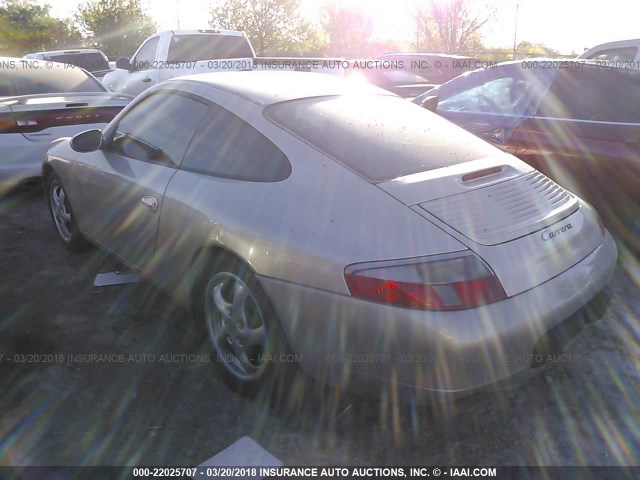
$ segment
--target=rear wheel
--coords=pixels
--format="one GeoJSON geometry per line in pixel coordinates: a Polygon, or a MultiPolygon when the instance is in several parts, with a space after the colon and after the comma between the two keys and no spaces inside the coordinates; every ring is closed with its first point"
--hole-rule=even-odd
{"type": "Polygon", "coordinates": [[[238,391],[253,394],[257,390],[270,386],[277,388],[292,369],[293,365],[287,365],[286,360],[290,358],[286,354],[289,350],[275,313],[253,273],[246,264],[232,257],[224,257],[204,274],[200,283],[196,307],[205,324],[210,342],[228,383],[238,391]]]}
{"type": "Polygon", "coordinates": [[[87,241],[78,228],[70,201],[62,184],[57,174],[51,173],[47,179],[47,197],[49,205],[49,209],[59,238],[68,249],[74,251],[79,251],[83,249],[87,246],[87,241]]]}

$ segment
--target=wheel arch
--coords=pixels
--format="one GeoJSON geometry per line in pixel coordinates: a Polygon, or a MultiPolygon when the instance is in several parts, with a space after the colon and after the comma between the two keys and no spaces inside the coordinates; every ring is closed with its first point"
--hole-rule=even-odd
{"type": "Polygon", "coordinates": [[[192,309],[195,307],[194,302],[196,298],[198,288],[199,288],[204,276],[209,270],[212,263],[220,261],[223,259],[231,258],[245,264],[255,276],[256,273],[252,265],[236,252],[229,248],[218,244],[207,244],[202,246],[191,256],[188,272],[188,283],[189,303],[192,309]]]}
{"type": "Polygon", "coordinates": [[[42,167],[42,185],[46,192],[46,190],[49,177],[54,171],[53,167],[48,163],[44,163],[42,167]]]}

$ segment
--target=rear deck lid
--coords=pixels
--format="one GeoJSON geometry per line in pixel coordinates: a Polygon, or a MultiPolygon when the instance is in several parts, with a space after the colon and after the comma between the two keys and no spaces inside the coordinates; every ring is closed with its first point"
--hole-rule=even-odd
{"type": "Polygon", "coordinates": [[[95,128],[94,125],[101,126],[111,121],[132,98],[128,96],[102,92],[93,93],[76,93],[54,94],[24,96],[0,99],[0,104],[11,113],[4,113],[2,128],[2,133],[20,133],[30,140],[35,141],[51,141],[61,135],[61,128],[73,127],[77,130],[95,128]]]}
{"type": "Polygon", "coordinates": [[[596,215],[589,206],[582,206],[578,198],[542,174],[512,157],[506,155],[475,162],[471,162],[382,183],[377,185],[423,216],[441,226],[485,260],[499,278],[507,295],[512,296],[534,287],[567,270],[590,254],[604,240],[596,215]]]}
{"type": "Polygon", "coordinates": [[[463,235],[477,243],[484,245],[497,245],[529,234],[551,225],[575,212],[578,207],[577,198],[539,172],[534,171],[518,177],[463,193],[421,203],[420,207],[437,217],[463,235]]]}

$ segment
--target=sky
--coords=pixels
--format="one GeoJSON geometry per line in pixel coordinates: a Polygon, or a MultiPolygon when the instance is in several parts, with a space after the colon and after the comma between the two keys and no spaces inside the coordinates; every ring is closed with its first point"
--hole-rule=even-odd
{"type": "MultiPolygon", "coordinates": [[[[534,43],[542,43],[565,54],[580,53],[587,48],[609,41],[639,38],[640,0],[608,0],[604,2],[590,2],[582,0],[482,0],[496,9],[496,16],[483,30],[483,42],[488,47],[512,47],[516,22],[516,7],[517,3],[517,41],[528,41],[534,43]]],[[[340,4],[367,11],[374,21],[375,27],[373,38],[379,40],[394,40],[409,42],[414,41],[415,31],[412,16],[418,3],[424,4],[428,0],[340,0],[340,4]]],[[[171,2],[160,0],[142,0],[143,5],[155,20],[161,30],[181,28],[186,29],[206,28],[211,17],[209,13],[211,3],[217,0],[175,0],[171,2]]],[[[51,5],[53,15],[61,17],[71,16],[76,10],[79,2],[74,0],[40,0],[51,5]]],[[[303,12],[312,19],[319,10],[320,1],[302,0],[303,12]]]]}

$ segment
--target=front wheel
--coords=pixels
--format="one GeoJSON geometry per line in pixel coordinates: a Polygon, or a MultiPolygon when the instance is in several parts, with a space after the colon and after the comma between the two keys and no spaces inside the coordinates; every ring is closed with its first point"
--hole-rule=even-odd
{"type": "Polygon", "coordinates": [[[87,246],[87,241],[79,230],[75,218],[70,201],[62,184],[57,174],[51,173],[47,179],[48,191],[47,200],[48,198],[49,208],[58,236],[64,245],[70,250],[75,251],[79,251],[83,249],[87,246]]]}

